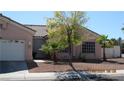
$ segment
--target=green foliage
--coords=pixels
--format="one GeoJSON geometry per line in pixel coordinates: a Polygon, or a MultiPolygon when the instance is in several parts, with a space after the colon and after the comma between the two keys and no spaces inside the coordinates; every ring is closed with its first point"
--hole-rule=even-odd
{"type": "Polygon", "coordinates": [[[68,33],[69,33],[71,38],[71,42],[73,45],[77,45],[81,43],[82,41],[82,37],[80,33],[78,32],[83,28],[83,24],[87,21],[87,18],[85,16],[85,12],[81,12],[77,11],[67,12],[58,11],[54,13],[54,17],[53,18],[49,18],[47,21],[48,38],[48,39],[45,45],[43,45],[41,49],[45,52],[47,53],[58,52],[68,47],[68,33]]]}
{"type": "Polygon", "coordinates": [[[102,35],[98,38],[97,38],[96,42],[100,44],[102,44],[107,41],[108,41],[108,35],[102,35]]]}
{"type": "Polygon", "coordinates": [[[122,43],[122,48],[124,48],[124,43],[122,43]]]}
{"type": "Polygon", "coordinates": [[[65,48],[66,44],[65,46],[61,43],[49,41],[47,41],[47,43],[42,46],[42,50],[46,53],[48,54],[48,53],[52,54],[53,52],[57,52],[65,48]]]}
{"type": "Polygon", "coordinates": [[[123,31],[124,31],[124,27],[120,29],[122,30],[123,31]]]}
{"type": "Polygon", "coordinates": [[[105,47],[107,48],[111,48],[115,46],[114,45],[113,41],[109,40],[105,43],[105,47]]]}
{"type": "Polygon", "coordinates": [[[114,39],[110,40],[109,38],[108,40],[108,35],[102,35],[98,38],[97,38],[96,42],[100,44],[101,44],[102,47],[109,48],[113,47],[115,44],[114,40],[113,42],[112,40],[114,39]],[[105,47],[104,45],[105,42],[105,47]]]}
{"type": "Polygon", "coordinates": [[[57,52],[58,52],[66,48],[67,46],[66,38],[68,37],[65,36],[65,32],[60,25],[59,27],[58,24],[57,19],[56,21],[53,17],[53,19],[49,19],[47,22],[48,37],[48,41],[47,39],[46,44],[43,45],[41,49],[43,51],[46,53],[54,54],[52,53],[57,52]]]}
{"type": "Polygon", "coordinates": [[[118,39],[117,41],[115,38],[111,38],[113,39],[110,39],[112,43],[113,46],[119,45],[118,39]]]}
{"type": "Polygon", "coordinates": [[[60,25],[58,26],[61,26],[61,30],[64,30],[65,31],[64,35],[65,33],[66,37],[68,32],[71,38],[71,42],[73,45],[77,45],[81,43],[82,41],[82,37],[80,33],[78,32],[83,28],[84,24],[87,20],[85,13],[85,12],[76,11],[68,12],[57,11],[56,13],[55,11],[55,18],[57,22],[58,25],[56,26],[60,25]]]}

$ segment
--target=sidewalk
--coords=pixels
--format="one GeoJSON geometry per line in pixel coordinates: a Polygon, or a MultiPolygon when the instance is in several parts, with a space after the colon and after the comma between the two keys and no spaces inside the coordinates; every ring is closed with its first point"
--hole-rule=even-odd
{"type": "MultiPolygon", "coordinates": [[[[3,81],[12,81],[10,80],[15,81],[21,80],[19,81],[23,80],[21,81],[29,81],[27,80],[35,81],[39,80],[44,81],[52,81],[57,80],[57,78],[58,76],[56,75],[60,74],[61,76],[61,73],[50,72],[42,73],[29,73],[26,71],[20,71],[16,72],[3,74],[0,74],[0,80],[3,81]]],[[[104,77],[115,79],[117,79],[123,81],[124,79],[124,70],[119,70],[115,72],[118,72],[116,73],[91,73],[89,74],[93,74],[102,75],[104,77]]],[[[84,72],[82,73],[87,75],[87,73],[84,72]]],[[[67,72],[62,72],[65,73],[67,72]]]]}
{"type": "Polygon", "coordinates": [[[10,80],[14,81],[18,80],[16,81],[21,80],[44,80],[42,81],[48,80],[53,81],[51,80],[56,80],[56,75],[55,74],[57,73],[52,72],[54,73],[50,72],[52,73],[24,73],[20,72],[22,73],[15,72],[13,73],[0,74],[0,80],[4,80],[2,81],[6,80],[4,81],[8,80],[6,81],[12,81],[10,80]]]}

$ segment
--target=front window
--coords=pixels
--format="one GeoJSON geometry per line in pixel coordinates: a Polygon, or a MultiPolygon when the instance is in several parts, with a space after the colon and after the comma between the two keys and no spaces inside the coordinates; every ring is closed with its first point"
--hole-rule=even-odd
{"type": "Polygon", "coordinates": [[[95,42],[84,42],[82,45],[82,53],[95,53],[95,42]]]}

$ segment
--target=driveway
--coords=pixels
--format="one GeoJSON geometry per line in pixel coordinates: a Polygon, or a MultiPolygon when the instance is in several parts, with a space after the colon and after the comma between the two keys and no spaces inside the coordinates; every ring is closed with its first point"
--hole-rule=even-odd
{"type": "Polygon", "coordinates": [[[124,58],[124,54],[120,55],[124,58]]]}
{"type": "Polygon", "coordinates": [[[18,73],[24,73],[28,72],[27,66],[26,62],[22,61],[24,62],[20,61],[13,61],[9,62],[5,61],[1,61],[3,62],[0,62],[0,74],[5,73],[13,73],[11,72],[18,73]]]}

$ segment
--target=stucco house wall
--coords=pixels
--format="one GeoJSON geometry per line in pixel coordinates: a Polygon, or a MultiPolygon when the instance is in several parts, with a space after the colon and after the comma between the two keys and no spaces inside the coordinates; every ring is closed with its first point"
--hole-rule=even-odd
{"type": "MultiPolygon", "coordinates": [[[[95,42],[95,53],[82,53],[82,44],[78,45],[79,46],[74,46],[73,49],[73,57],[75,58],[79,58],[79,57],[81,53],[87,56],[85,57],[88,59],[97,59],[101,58],[101,47],[97,42],[96,44],[96,40],[100,35],[86,28],[84,28],[79,31],[83,38],[83,41],[81,42],[95,42]]],[[[47,30],[45,25],[26,25],[26,26],[31,28],[35,30],[36,30],[36,32],[34,36],[34,40],[35,39],[33,43],[35,47],[33,50],[33,51],[37,52],[37,56],[38,54],[40,59],[41,57],[41,60],[44,55],[43,51],[42,53],[41,51],[39,56],[39,51],[37,50],[42,47],[41,46],[45,43],[44,42],[42,38],[46,36],[47,36],[47,30]],[[40,48],[39,46],[39,41],[40,42],[40,48]]],[[[69,54],[66,52],[60,52],[62,53],[57,53],[58,60],[59,59],[67,59],[69,58],[69,54]]]]}
{"type": "MultiPolygon", "coordinates": [[[[82,44],[80,44],[80,45],[76,46],[73,47],[73,58],[76,58],[77,59],[80,58],[81,54],[84,55],[86,57],[86,59],[100,59],[101,58],[101,46],[98,43],[95,43],[95,53],[84,53],[82,52],[82,44]]],[[[68,59],[69,58],[69,54],[68,53],[63,53],[62,51],[61,53],[58,53],[58,55],[57,56],[59,59],[68,59]]],[[[89,41],[89,42],[93,42],[93,41],[89,41]]],[[[94,42],[95,42],[95,41],[94,42]]]]}
{"type": "MultiPolygon", "coordinates": [[[[82,43],[79,45],[75,46],[73,46],[73,58],[77,58],[76,59],[80,58],[81,54],[85,56],[87,60],[88,59],[100,59],[101,57],[101,48],[100,44],[96,43],[96,39],[101,35],[96,34],[98,33],[90,32],[89,29],[82,29],[80,32],[81,36],[82,34],[83,39],[82,43]],[[84,42],[95,42],[95,53],[83,53],[82,50],[82,44],[84,42]]],[[[69,54],[67,53],[66,53],[60,52],[62,53],[58,53],[58,55],[57,55],[59,59],[68,59],[69,58],[69,54]]]]}
{"type": "Polygon", "coordinates": [[[33,40],[32,42],[33,38],[33,33],[31,33],[25,29],[24,30],[25,26],[24,28],[20,26],[17,26],[20,24],[14,25],[17,23],[14,23],[5,19],[5,21],[3,18],[1,21],[0,19],[0,23],[3,24],[4,24],[4,30],[3,28],[1,32],[0,30],[0,39],[7,40],[24,40],[25,42],[25,60],[32,60],[33,59],[32,56],[32,51],[33,45],[32,47],[33,40]]]}
{"type": "Polygon", "coordinates": [[[48,57],[48,55],[42,51],[40,50],[43,44],[45,44],[45,43],[47,39],[46,35],[47,37],[47,34],[46,25],[24,25],[30,28],[35,30],[36,32],[33,37],[33,53],[34,59],[47,59],[48,57]]]}
{"type": "Polygon", "coordinates": [[[47,59],[48,58],[48,54],[44,53],[41,49],[43,44],[44,45],[46,41],[46,38],[44,37],[39,37],[35,36],[34,38],[33,36],[33,55],[35,59],[40,59],[38,58],[43,59],[47,59]]]}

